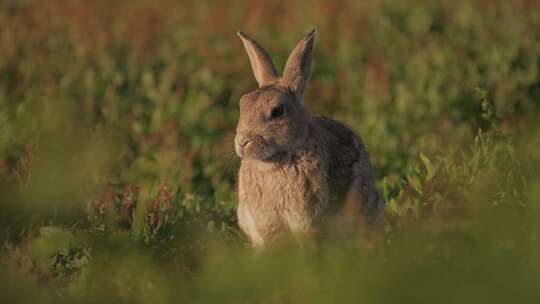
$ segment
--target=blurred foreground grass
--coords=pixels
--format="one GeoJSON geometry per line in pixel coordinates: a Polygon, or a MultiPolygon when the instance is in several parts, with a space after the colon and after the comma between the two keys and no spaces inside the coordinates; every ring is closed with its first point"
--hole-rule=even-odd
{"type": "Polygon", "coordinates": [[[6,1],[0,2],[0,236],[3,246],[0,256],[0,302],[16,302],[229,303],[459,303],[538,302],[540,281],[540,139],[538,106],[540,102],[540,7],[536,1],[309,1],[134,1],[127,5],[119,1],[6,1]],[[290,49],[307,29],[314,25],[319,29],[313,71],[306,98],[310,111],[344,121],[362,135],[370,151],[379,185],[387,201],[388,222],[384,245],[374,254],[354,238],[330,237],[316,249],[284,244],[254,256],[235,224],[235,174],[238,163],[232,145],[240,95],[256,86],[236,31],[241,29],[255,36],[273,55],[278,66],[282,66],[290,49]]]}

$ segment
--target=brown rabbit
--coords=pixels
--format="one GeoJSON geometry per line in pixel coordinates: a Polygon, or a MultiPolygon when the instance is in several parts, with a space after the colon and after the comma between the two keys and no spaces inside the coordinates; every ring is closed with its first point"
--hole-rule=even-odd
{"type": "Polygon", "coordinates": [[[361,140],[352,130],[340,123],[323,117],[311,117],[305,108],[303,97],[310,70],[315,30],[311,30],[298,44],[289,56],[282,77],[279,77],[268,53],[254,40],[242,32],[238,32],[246,50],[259,88],[240,97],[240,115],[235,138],[235,151],[242,159],[238,179],[238,189],[239,201],[237,213],[240,227],[249,237],[253,246],[257,248],[262,247],[283,232],[290,232],[311,235],[333,214],[359,215],[352,217],[368,229],[376,224],[383,208],[383,202],[375,186],[368,154],[361,140]]]}

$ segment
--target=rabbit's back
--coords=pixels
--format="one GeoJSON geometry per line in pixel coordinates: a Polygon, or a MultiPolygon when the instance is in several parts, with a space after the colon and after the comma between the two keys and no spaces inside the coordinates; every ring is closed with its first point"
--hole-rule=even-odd
{"type": "Polygon", "coordinates": [[[340,122],[324,117],[312,117],[312,123],[317,130],[319,140],[326,150],[326,156],[328,164],[328,184],[333,197],[342,197],[348,189],[354,174],[354,167],[362,158],[365,151],[363,144],[359,137],[349,128],[340,122]]]}
{"type": "Polygon", "coordinates": [[[349,128],[340,122],[323,117],[314,117],[312,120],[314,125],[318,125],[324,131],[319,134],[322,142],[324,142],[327,150],[328,166],[328,186],[330,193],[329,211],[339,210],[347,213],[362,214],[361,221],[371,227],[378,220],[384,206],[384,202],[377,189],[374,181],[373,172],[368,153],[360,137],[349,128]]]}

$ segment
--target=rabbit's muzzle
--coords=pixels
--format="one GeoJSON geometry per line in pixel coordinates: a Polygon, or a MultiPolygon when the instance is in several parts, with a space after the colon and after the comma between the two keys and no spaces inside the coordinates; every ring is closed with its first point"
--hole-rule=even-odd
{"type": "Polygon", "coordinates": [[[262,136],[257,135],[251,136],[241,133],[237,133],[235,140],[235,150],[237,154],[240,158],[250,158],[262,160],[269,158],[273,153],[271,148],[262,136]]]}

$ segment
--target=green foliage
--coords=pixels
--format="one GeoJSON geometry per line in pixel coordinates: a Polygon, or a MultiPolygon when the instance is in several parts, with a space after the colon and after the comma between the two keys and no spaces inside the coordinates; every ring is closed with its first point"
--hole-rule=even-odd
{"type": "Polygon", "coordinates": [[[116,1],[1,1],[0,5],[0,237],[4,245],[0,258],[0,301],[19,302],[221,303],[299,303],[538,302],[540,256],[539,227],[540,167],[539,103],[540,99],[540,6],[534,1],[328,1],[207,2],[203,1],[134,1],[127,4],[116,1]],[[314,65],[305,101],[311,112],[343,121],[361,134],[370,153],[379,186],[385,197],[387,219],[383,243],[374,251],[361,239],[335,234],[313,246],[290,240],[255,255],[235,224],[235,176],[239,161],[234,155],[233,140],[240,95],[256,86],[243,48],[235,33],[240,29],[253,34],[273,55],[279,67],[302,34],[314,25],[318,28],[314,65]]]}

